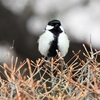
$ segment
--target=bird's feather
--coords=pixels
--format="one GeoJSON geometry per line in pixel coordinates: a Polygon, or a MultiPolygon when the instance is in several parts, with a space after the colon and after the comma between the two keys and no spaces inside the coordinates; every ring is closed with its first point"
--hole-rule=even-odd
{"type": "Polygon", "coordinates": [[[48,51],[50,47],[51,42],[55,39],[54,38],[53,34],[49,31],[46,30],[39,38],[38,42],[39,44],[38,49],[42,55],[47,56],[48,52],[48,51]]]}
{"type": "Polygon", "coordinates": [[[59,33],[58,42],[58,47],[60,51],[61,55],[61,56],[65,56],[68,51],[69,45],[69,40],[67,36],[63,31],[60,35],[59,33]]]}

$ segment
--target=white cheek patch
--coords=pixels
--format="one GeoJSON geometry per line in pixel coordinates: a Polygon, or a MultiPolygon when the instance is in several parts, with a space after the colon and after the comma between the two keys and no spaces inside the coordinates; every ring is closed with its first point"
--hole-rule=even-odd
{"type": "Polygon", "coordinates": [[[64,33],[64,30],[62,26],[60,26],[60,28],[64,33]]]}
{"type": "Polygon", "coordinates": [[[54,28],[54,26],[47,25],[46,28],[46,30],[50,30],[54,28]]]}

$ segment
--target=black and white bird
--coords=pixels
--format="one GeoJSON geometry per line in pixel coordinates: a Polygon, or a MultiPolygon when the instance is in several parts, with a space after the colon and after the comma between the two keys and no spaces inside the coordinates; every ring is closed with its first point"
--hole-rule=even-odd
{"type": "Polygon", "coordinates": [[[58,20],[53,20],[49,22],[48,23],[43,34],[39,37],[38,42],[38,49],[41,54],[46,57],[55,57],[57,54],[57,50],[59,51],[61,56],[65,56],[67,54],[69,46],[69,41],[68,37],[63,28],[61,25],[60,21],[58,20]]]}

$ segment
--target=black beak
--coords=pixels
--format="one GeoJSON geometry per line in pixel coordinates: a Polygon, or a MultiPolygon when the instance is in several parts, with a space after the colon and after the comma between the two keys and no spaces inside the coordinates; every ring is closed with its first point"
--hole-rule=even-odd
{"type": "Polygon", "coordinates": [[[56,23],[55,28],[58,28],[59,26],[59,24],[57,24],[56,23]]]}

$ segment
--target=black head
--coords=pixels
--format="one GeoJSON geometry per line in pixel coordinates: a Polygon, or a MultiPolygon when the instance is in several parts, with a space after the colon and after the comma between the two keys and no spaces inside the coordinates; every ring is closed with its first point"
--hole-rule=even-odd
{"type": "Polygon", "coordinates": [[[53,28],[59,28],[57,27],[61,26],[61,24],[59,20],[53,20],[49,22],[48,21],[48,25],[55,27],[53,28]]]}
{"type": "Polygon", "coordinates": [[[48,22],[48,24],[45,29],[48,31],[50,31],[55,34],[58,34],[64,31],[64,29],[63,29],[59,20],[52,20],[48,22]]]}

